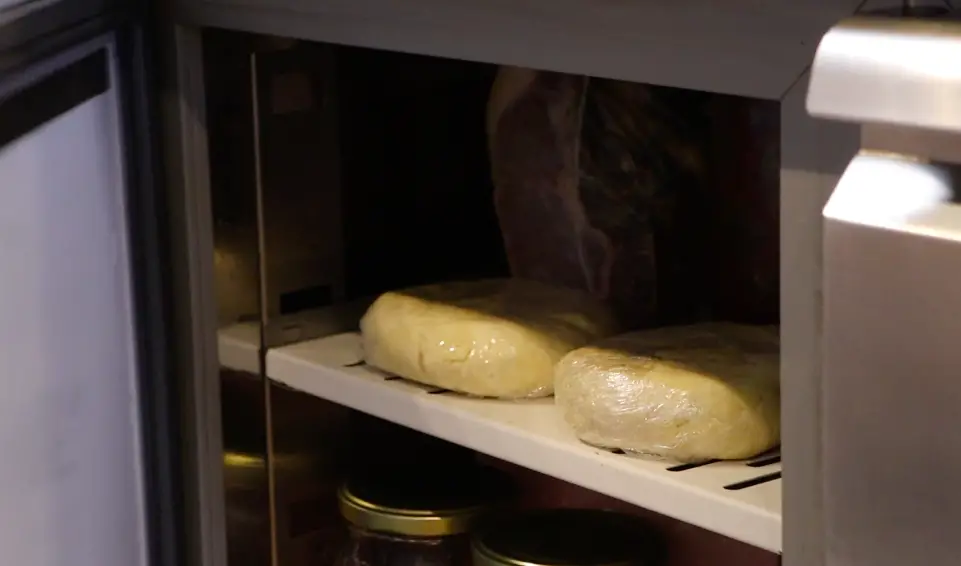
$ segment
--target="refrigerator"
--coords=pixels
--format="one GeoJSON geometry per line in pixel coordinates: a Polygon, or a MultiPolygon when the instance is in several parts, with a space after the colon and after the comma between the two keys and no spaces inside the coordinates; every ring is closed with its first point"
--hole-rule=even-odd
{"type": "MultiPolygon", "coordinates": [[[[150,4],[101,0],[2,2],[0,23],[0,377],[7,386],[0,404],[0,561],[29,565],[334,566],[342,557],[347,526],[337,507],[338,486],[354,469],[415,469],[426,452],[495,468],[513,478],[523,506],[605,508],[644,517],[667,542],[667,566],[892,566],[906,562],[951,563],[960,549],[950,530],[961,517],[956,431],[958,302],[951,277],[957,258],[958,74],[952,66],[961,30],[950,2],[906,3],[861,0],[630,2],[444,0],[180,0],[150,4]],[[607,202],[575,199],[545,215],[547,196],[510,221],[504,214],[492,140],[493,84],[512,70],[570,85],[694,104],[704,130],[698,149],[711,176],[667,235],[696,233],[697,243],[672,239],[682,266],[661,288],[663,324],[728,321],[779,326],[779,443],[749,458],[676,462],[585,444],[565,422],[551,397],[506,401],[459,394],[369,365],[359,321],[378,294],[431,282],[538,274],[524,262],[551,264],[565,246],[545,236],[559,216],[607,202]]],[[[607,150],[618,145],[636,106],[582,115],[611,120],[585,141],[607,150]]],[[[641,147],[658,155],[683,135],[651,128],[641,147]]],[[[629,170],[643,152],[595,162],[629,170]]],[[[656,182],[683,192],[687,186],[660,168],[656,182]]],[[[517,154],[554,147],[540,139],[511,149],[517,154]]],[[[632,202],[600,208],[617,219],[632,202]]]]}

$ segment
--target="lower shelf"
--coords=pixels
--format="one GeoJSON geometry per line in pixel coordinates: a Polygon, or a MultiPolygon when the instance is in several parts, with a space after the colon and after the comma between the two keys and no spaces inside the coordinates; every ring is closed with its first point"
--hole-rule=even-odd
{"type": "Polygon", "coordinates": [[[270,350],[267,357],[267,374],[276,382],[563,480],[773,552],[781,552],[781,464],[778,455],[762,456],[748,462],[711,462],[680,466],[613,453],[584,445],[571,433],[550,399],[507,401],[468,398],[444,390],[418,385],[364,365],[359,334],[345,333],[270,350]]]}

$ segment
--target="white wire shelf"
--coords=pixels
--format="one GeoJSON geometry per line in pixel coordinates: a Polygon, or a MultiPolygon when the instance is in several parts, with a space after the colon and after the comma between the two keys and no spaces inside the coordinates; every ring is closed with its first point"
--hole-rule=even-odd
{"type": "Polygon", "coordinates": [[[419,385],[364,365],[359,334],[344,333],[270,350],[267,356],[267,374],[276,381],[290,387],[493,456],[773,552],[781,552],[781,467],[779,455],[762,456],[748,462],[716,462],[679,466],[606,451],[581,444],[564,422],[550,399],[507,401],[469,398],[445,390],[419,385]]]}

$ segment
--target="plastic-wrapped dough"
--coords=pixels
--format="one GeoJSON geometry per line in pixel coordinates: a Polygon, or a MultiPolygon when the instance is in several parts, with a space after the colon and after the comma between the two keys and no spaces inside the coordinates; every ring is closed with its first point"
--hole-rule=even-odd
{"type": "Polygon", "coordinates": [[[477,396],[505,398],[546,397],[553,393],[553,367],[567,352],[615,332],[613,318],[608,309],[585,293],[517,279],[436,284],[385,293],[373,303],[361,321],[366,362],[371,365],[414,381],[477,396]]]}
{"type": "Polygon", "coordinates": [[[774,447],[779,443],[779,346],[776,327],[747,326],[724,323],[709,323],[636,332],[616,336],[568,353],[555,367],[556,403],[581,440],[591,445],[660,456],[679,461],[749,458],[774,447]]]}

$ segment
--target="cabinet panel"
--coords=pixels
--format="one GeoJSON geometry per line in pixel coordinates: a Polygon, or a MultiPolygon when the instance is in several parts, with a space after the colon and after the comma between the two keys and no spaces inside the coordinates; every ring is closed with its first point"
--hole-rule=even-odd
{"type": "Polygon", "coordinates": [[[118,89],[112,84],[111,53],[100,44],[78,48],[29,70],[0,88],[0,219],[0,364],[4,369],[4,394],[0,400],[0,450],[7,455],[0,464],[0,525],[0,563],[108,566],[146,563],[136,359],[118,89]]]}

